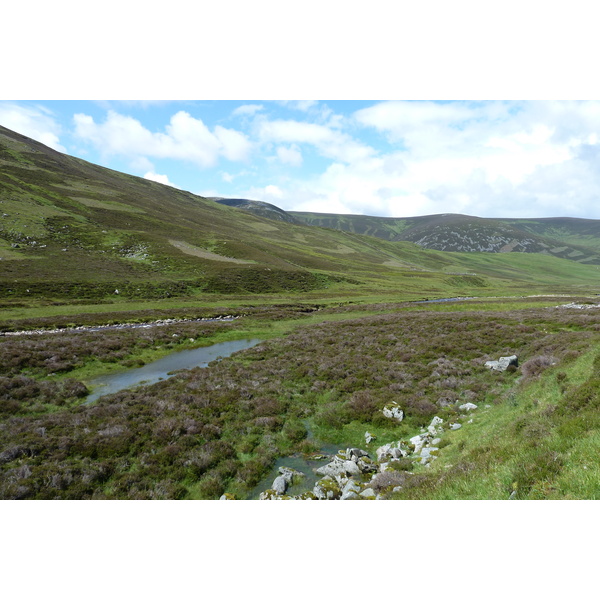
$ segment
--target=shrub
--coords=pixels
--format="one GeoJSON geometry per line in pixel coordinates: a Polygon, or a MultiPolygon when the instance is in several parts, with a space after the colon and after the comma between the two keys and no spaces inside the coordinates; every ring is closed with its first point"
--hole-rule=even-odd
{"type": "Polygon", "coordinates": [[[225,490],[225,484],[220,473],[213,471],[211,471],[201,479],[198,485],[198,490],[203,499],[217,499],[222,495],[225,490]]]}
{"type": "Polygon", "coordinates": [[[332,402],[325,404],[315,416],[315,422],[319,425],[335,429],[339,429],[351,421],[343,405],[338,402],[332,402]]]}
{"type": "Polygon", "coordinates": [[[595,377],[570,390],[563,398],[563,411],[567,410],[568,412],[591,408],[595,409],[600,407],[600,377],[595,377]]]}
{"type": "Polygon", "coordinates": [[[397,471],[387,471],[382,473],[378,473],[369,483],[369,486],[377,493],[391,487],[401,486],[405,483],[407,476],[405,473],[397,471]]]}
{"type": "Polygon", "coordinates": [[[372,419],[373,415],[378,409],[378,401],[369,390],[361,390],[353,393],[346,404],[346,412],[350,420],[370,421],[372,419]]]}
{"type": "Polygon", "coordinates": [[[523,364],[521,368],[522,373],[525,378],[532,378],[538,376],[547,368],[556,364],[556,359],[551,356],[541,355],[530,359],[523,364]]]}

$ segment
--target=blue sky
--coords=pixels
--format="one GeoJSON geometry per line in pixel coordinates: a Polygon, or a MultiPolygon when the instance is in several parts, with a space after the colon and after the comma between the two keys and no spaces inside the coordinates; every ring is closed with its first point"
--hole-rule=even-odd
{"type": "Polygon", "coordinates": [[[102,10],[84,11],[67,0],[52,3],[12,4],[3,9],[7,26],[0,38],[0,50],[4,56],[0,95],[0,124],[91,162],[207,196],[241,197],[270,202],[284,209],[400,217],[444,213],[460,213],[486,217],[539,217],[562,216],[600,218],[600,102],[597,79],[589,75],[596,70],[597,43],[596,20],[587,17],[589,6],[581,0],[571,0],[568,12],[561,6],[518,0],[483,3],[472,0],[416,2],[381,0],[370,6],[350,0],[305,0],[300,4],[261,0],[252,3],[224,0],[191,11],[189,2],[171,0],[168,10],[152,11],[140,2],[105,1],[102,10]]]}
{"type": "Polygon", "coordinates": [[[600,218],[600,102],[594,101],[264,101],[260,100],[144,101],[10,101],[0,101],[0,124],[38,140],[58,150],[110,168],[164,183],[205,196],[240,197],[270,202],[286,210],[344,213],[399,217],[443,213],[460,213],[486,217],[539,217],[562,216],[600,218]]]}

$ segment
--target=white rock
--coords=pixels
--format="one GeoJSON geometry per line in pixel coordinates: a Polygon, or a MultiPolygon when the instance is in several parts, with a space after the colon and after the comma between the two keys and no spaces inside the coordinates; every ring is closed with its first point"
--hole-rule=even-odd
{"type": "Polygon", "coordinates": [[[285,477],[286,476],[280,475],[273,481],[272,488],[276,493],[276,494],[280,495],[284,494],[288,486],[288,482],[285,477]]]}
{"type": "Polygon", "coordinates": [[[358,498],[359,496],[356,492],[352,491],[350,491],[347,493],[342,495],[340,499],[341,500],[352,500],[358,498]]]}
{"type": "Polygon", "coordinates": [[[366,444],[368,444],[372,441],[376,439],[376,437],[371,434],[367,431],[365,434],[365,440],[366,444]]]}
{"type": "Polygon", "coordinates": [[[403,441],[398,441],[389,443],[376,449],[376,453],[378,462],[384,460],[389,457],[393,458],[397,458],[406,457],[409,453],[409,448],[403,441]]]}
{"type": "Polygon", "coordinates": [[[386,405],[383,409],[383,415],[388,418],[395,419],[399,422],[403,421],[404,413],[399,406],[394,400],[392,403],[386,405]]]}
{"type": "Polygon", "coordinates": [[[336,456],[331,462],[317,469],[315,473],[322,475],[327,475],[334,477],[337,475],[343,475],[347,474],[352,475],[359,475],[361,472],[357,464],[351,460],[344,460],[341,458],[336,456]]]}
{"type": "Polygon", "coordinates": [[[457,430],[461,428],[462,426],[461,424],[455,423],[450,426],[451,431],[452,430],[457,430]]]}
{"type": "Polygon", "coordinates": [[[421,450],[425,443],[425,439],[422,435],[418,435],[416,436],[415,436],[409,440],[412,445],[414,445],[414,453],[418,454],[421,450]]]}
{"type": "Polygon", "coordinates": [[[427,430],[430,435],[435,436],[443,431],[442,425],[444,421],[439,416],[434,416],[430,425],[428,426],[427,430]]]}
{"type": "Polygon", "coordinates": [[[511,365],[518,366],[518,357],[515,355],[507,357],[500,357],[498,361],[486,361],[485,366],[490,369],[500,371],[504,371],[511,365]]]}
{"type": "Polygon", "coordinates": [[[353,480],[349,480],[343,488],[342,493],[341,499],[343,500],[350,499],[356,497],[360,493],[361,489],[359,485],[353,480]]]}
{"type": "Polygon", "coordinates": [[[459,406],[459,410],[463,411],[467,411],[476,409],[477,407],[478,406],[474,404],[469,402],[459,406]]]}
{"type": "Polygon", "coordinates": [[[361,492],[360,495],[361,497],[366,498],[376,498],[376,494],[372,488],[368,488],[361,492]]]}

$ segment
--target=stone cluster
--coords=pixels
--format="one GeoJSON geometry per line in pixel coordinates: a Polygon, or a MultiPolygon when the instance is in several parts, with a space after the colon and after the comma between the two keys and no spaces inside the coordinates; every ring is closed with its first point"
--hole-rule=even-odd
{"type": "MultiPolygon", "coordinates": [[[[380,446],[374,450],[375,458],[362,448],[348,448],[331,457],[328,463],[316,469],[316,474],[322,476],[311,490],[298,495],[285,494],[291,483],[304,475],[298,471],[284,467],[279,468],[280,475],[276,477],[270,489],[261,493],[260,500],[345,500],[382,499],[389,491],[399,491],[403,485],[413,474],[410,470],[413,464],[428,465],[438,457],[443,433],[460,429],[462,425],[454,422],[445,424],[442,418],[435,416],[427,428],[407,441],[400,440],[380,446]],[[400,461],[404,461],[399,470],[400,465],[394,465],[400,461]]],[[[474,403],[467,403],[458,407],[461,411],[467,413],[478,408],[474,403]]],[[[369,442],[376,438],[366,431],[365,438],[369,442]]]]}

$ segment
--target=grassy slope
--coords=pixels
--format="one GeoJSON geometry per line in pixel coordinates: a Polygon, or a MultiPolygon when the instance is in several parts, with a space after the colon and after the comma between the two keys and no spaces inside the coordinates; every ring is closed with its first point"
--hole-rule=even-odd
{"type": "Polygon", "coordinates": [[[53,299],[95,302],[126,299],[137,302],[170,297],[202,298],[202,302],[235,302],[246,296],[267,293],[283,298],[299,292],[325,298],[371,298],[377,295],[408,299],[426,296],[495,294],[538,286],[539,291],[552,291],[572,285],[589,286],[594,283],[595,267],[577,267],[575,272],[558,261],[526,261],[504,256],[485,257],[426,251],[408,242],[393,243],[363,235],[268,220],[170,187],[106,169],[54,151],[21,135],[0,129],[0,302],[4,300],[5,318],[32,304],[46,304],[53,299]],[[448,275],[467,271],[477,272],[477,277],[448,275]]]}
{"type": "Polygon", "coordinates": [[[434,215],[405,218],[385,218],[356,215],[343,215],[291,212],[295,218],[307,224],[369,235],[390,241],[412,241],[428,248],[449,251],[477,252],[483,250],[490,252],[516,252],[543,253],[573,261],[594,264],[600,264],[600,221],[585,219],[561,218],[529,219],[489,219],[453,214],[434,215]]]}

